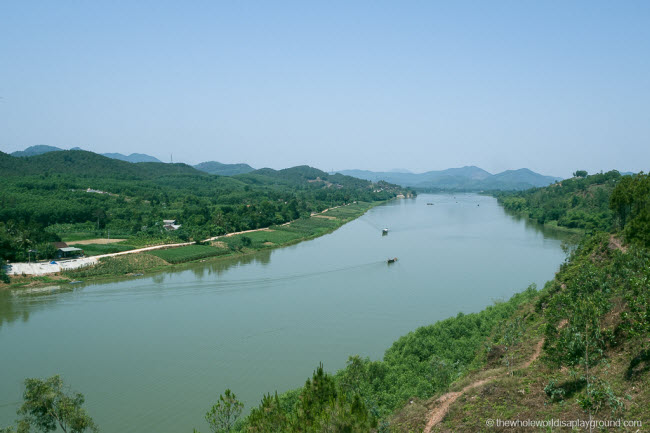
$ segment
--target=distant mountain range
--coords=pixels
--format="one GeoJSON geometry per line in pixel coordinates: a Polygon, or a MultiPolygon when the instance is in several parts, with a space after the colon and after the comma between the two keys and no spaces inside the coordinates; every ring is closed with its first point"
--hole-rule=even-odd
{"type": "MultiPolygon", "coordinates": [[[[214,161],[208,162],[203,162],[193,167],[199,170],[211,174],[215,174],[225,176],[230,176],[238,174],[248,173],[256,170],[247,164],[225,164],[214,161]]],[[[155,157],[145,154],[137,153],[133,153],[129,155],[125,155],[120,153],[103,153],[102,155],[106,157],[132,163],[153,162],[161,163],[161,161],[155,157]]],[[[22,151],[17,151],[10,154],[15,157],[26,157],[39,155],[51,152],[65,150],[54,146],[42,145],[36,145],[29,147],[22,151]]],[[[76,147],[69,150],[84,150],[76,147]]]]}
{"type": "MultiPolygon", "coordinates": [[[[147,162],[162,162],[158,159],[149,155],[137,153],[133,153],[129,155],[125,155],[120,153],[105,153],[100,155],[102,155],[112,159],[116,159],[132,163],[147,162]]],[[[36,146],[31,146],[22,151],[18,151],[11,153],[12,156],[19,157],[23,157],[34,156],[56,151],[62,151],[63,149],[53,146],[43,145],[34,145],[36,146]]],[[[83,150],[82,148],[76,147],[69,150],[83,150]]]]}
{"type": "MultiPolygon", "coordinates": [[[[129,155],[126,155],[118,153],[104,153],[102,155],[112,159],[115,159],[133,163],[146,162],[163,162],[158,159],[152,156],[144,154],[137,153],[133,153],[129,155]]],[[[78,148],[74,150],[79,150],[78,148]]]]}
{"type": "Polygon", "coordinates": [[[542,175],[525,168],[514,170],[509,170],[496,174],[492,174],[476,166],[467,166],[459,168],[453,168],[437,171],[431,171],[419,174],[393,171],[387,172],[375,172],[363,170],[343,170],[338,173],[375,182],[381,180],[407,187],[412,187],[424,190],[442,190],[465,191],[494,190],[522,190],[534,187],[547,186],[563,178],[542,175]]]}
{"type": "MultiPolygon", "coordinates": [[[[533,187],[541,187],[554,183],[562,178],[541,175],[525,168],[517,170],[509,170],[496,174],[492,174],[476,166],[466,166],[459,168],[453,168],[416,174],[404,169],[395,169],[388,172],[376,172],[361,170],[347,170],[337,171],[341,174],[375,182],[382,180],[393,184],[427,190],[475,191],[486,190],[523,190],[533,187]]],[[[224,176],[231,176],[250,173],[256,170],[249,165],[244,163],[234,164],[226,164],[215,161],[208,161],[193,166],[193,168],[206,173],[224,176]]],[[[159,159],[149,155],[137,153],[126,155],[118,153],[105,153],[101,155],[109,158],[134,163],[148,163],[152,162],[161,163],[159,159]]],[[[25,157],[65,150],[54,146],[42,145],[35,145],[24,150],[11,153],[14,157],[25,157]]],[[[83,150],[78,147],[70,150],[83,150]]]]}

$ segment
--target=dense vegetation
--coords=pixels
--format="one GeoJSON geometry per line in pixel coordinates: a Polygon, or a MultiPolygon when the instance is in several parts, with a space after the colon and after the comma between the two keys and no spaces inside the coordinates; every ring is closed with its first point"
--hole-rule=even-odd
{"type": "Polygon", "coordinates": [[[70,237],[104,237],[110,232],[111,237],[129,237],[132,245],[140,245],[196,240],[231,232],[254,229],[284,223],[330,207],[359,200],[370,202],[388,199],[403,191],[400,187],[383,183],[377,184],[343,175],[329,175],[319,170],[305,166],[282,170],[264,169],[232,177],[211,175],[184,164],[132,163],[111,159],[89,152],[75,150],[52,152],[36,156],[16,158],[0,152],[0,257],[6,260],[20,261],[29,259],[28,249],[38,250],[36,258],[47,258],[53,251],[46,246],[51,242],[70,237]],[[163,219],[174,219],[183,226],[174,232],[163,229],[163,219]]]}
{"type": "Polygon", "coordinates": [[[544,188],[535,188],[519,192],[499,192],[493,193],[505,209],[514,212],[520,213],[535,220],[540,223],[553,223],[563,227],[590,230],[611,230],[614,222],[614,214],[610,206],[610,197],[617,183],[624,178],[617,171],[613,171],[587,176],[586,172],[580,171],[584,176],[567,179],[544,188]]]}

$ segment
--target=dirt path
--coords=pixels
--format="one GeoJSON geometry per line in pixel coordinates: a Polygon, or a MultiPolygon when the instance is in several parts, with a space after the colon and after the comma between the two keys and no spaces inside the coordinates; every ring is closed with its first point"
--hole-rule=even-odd
{"type": "Polygon", "coordinates": [[[111,239],[99,238],[97,239],[91,239],[76,241],[71,241],[66,243],[70,245],[76,244],[78,245],[99,244],[108,244],[120,242],[125,240],[127,239],[111,239]]]}
{"type": "MultiPolygon", "coordinates": [[[[461,396],[469,390],[479,387],[491,382],[500,377],[501,376],[496,375],[476,381],[464,387],[462,390],[454,392],[449,392],[443,395],[436,400],[437,405],[429,414],[427,423],[422,433],[430,433],[432,428],[441,422],[449,411],[451,405],[461,396]]],[[[536,360],[541,356],[542,349],[544,342],[544,338],[536,344],[535,351],[529,359],[517,368],[527,368],[536,360]]]]}
{"type": "Polygon", "coordinates": [[[609,248],[613,250],[617,249],[620,250],[624,253],[628,250],[627,249],[626,247],[622,245],[622,243],[620,239],[614,235],[610,235],[609,242],[609,248]]]}

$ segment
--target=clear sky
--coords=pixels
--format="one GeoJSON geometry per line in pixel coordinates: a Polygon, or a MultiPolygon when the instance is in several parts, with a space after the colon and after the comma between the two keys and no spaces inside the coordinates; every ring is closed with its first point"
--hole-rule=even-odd
{"type": "Polygon", "coordinates": [[[148,153],[166,161],[195,163],[214,160],[280,168],[306,163],[326,170],[350,168],[385,170],[402,167],[415,172],[474,164],[492,172],[524,167],[550,175],[567,176],[575,169],[637,171],[650,169],[650,1],[390,1],[80,1],[7,1],[0,2],[0,150],[10,152],[40,143],[66,148],[77,146],[97,152],[148,153]]]}

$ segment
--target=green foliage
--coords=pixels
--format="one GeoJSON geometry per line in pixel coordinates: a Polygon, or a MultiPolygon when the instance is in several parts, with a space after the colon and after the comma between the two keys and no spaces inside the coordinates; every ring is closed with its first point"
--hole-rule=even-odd
{"type": "Polygon", "coordinates": [[[82,151],[61,151],[23,158],[15,158],[5,154],[0,159],[0,168],[3,174],[0,178],[0,257],[15,261],[27,260],[26,251],[35,244],[60,240],[57,235],[79,239],[79,232],[102,237],[109,231],[113,235],[127,236],[131,245],[159,244],[202,239],[227,233],[279,225],[327,208],[355,201],[371,202],[389,199],[404,191],[395,185],[383,184],[380,189],[370,182],[338,174],[331,175],[316,169],[304,166],[277,171],[265,169],[231,177],[210,175],[183,164],[143,163],[133,164],[82,151]],[[179,230],[169,231],[163,228],[162,219],[176,219],[182,226],[179,230]]]}
{"type": "Polygon", "coordinates": [[[219,396],[219,401],[206,413],[205,418],[211,430],[215,433],[230,433],[237,420],[241,415],[244,405],[237,399],[235,394],[230,389],[226,389],[224,393],[219,396]]]}
{"type": "Polygon", "coordinates": [[[612,193],[611,202],[611,208],[615,213],[618,226],[623,229],[627,241],[638,243],[646,247],[650,247],[650,175],[640,173],[633,177],[624,177],[612,193]]]}
{"type": "Polygon", "coordinates": [[[586,170],[577,170],[577,171],[573,173],[573,175],[574,177],[585,178],[587,177],[588,173],[586,170]]]}
{"type": "Polygon", "coordinates": [[[174,264],[227,254],[229,251],[222,248],[200,245],[189,245],[182,247],[150,251],[148,254],[158,257],[166,261],[166,262],[174,264]]]}
{"type": "Polygon", "coordinates": [[[165,261],[152,255],[146,254],[129,254],[129,255],[101,258],[98,265],[65,271],[62,274],[74,279],[94,277],[119,276],[128,274],[141,273],[150,269],[166,265],[165,261]]]}
{"type": "Polygon", "coordinates": [[[0,282],[7,284],[11,283],[10,282],[10,279],[5,270],[6,263],[1,257],[0,260],[0,282]]]}
{"type": "Polygon", "coordinates": [[[90,256],[116,253],[131,250],[135,248],[134,246],[120,243],[100,244],[81,244],[67,243],[71,247],[75,247],[79,248],[83,250],[86,256],[90,256]]]}
{"type": "Polygon", "coordinates": [[[586,413],[598,413],[605,405],[609,406],[611,412],[615,414],[623,409],[624,405],[621,399],[614,394],[609,384],[595,377],[591,377],[589,381],[584,394],[577,399],[579,405],[586,413]]]}
{"type": "Polygon", "coordinates": [[[313,375],[297,393],[291,393],[283,399],[279,398],[277,394],[264,396],[260,405],[252,410],[244,425],[245,431],[253,433],[293,433],[342,432],[356,433],[367,432],[376,425],[376,420],[369,412],[358,393],[343,391],[334,378],[325,372],[321,363],[313,375]]]}
{"type": "Polygon", "coordinates": [[[613,171],[587,176],[585,171],[577,171],[585,175],[562,181],[547,187],[531,189],[519,192],[499,192],[494,194],[506,210],[524,215],[540,223],[556,222],[558,226],[588,230],[600,230],[609,231],[613,226],[613,213],[610,209],[610,197],[614,188],[618,182],[628,177],[622,177],[617,171],[613,171]]]}
{"type": "Polygon", "coordinates": [[[63,432],[80,433],[88,431],[97,432],[98,428],[82,406],[85,400],[81,393],[65,393],[63,381],[56,375],[45,380],[37,379],[25,379],[24,403],[17,412],[22,418],[19,431],[27,425],[31,426],[42,432],[56,431],[59,427],[63,432]]]}
{"type": "MultiPolygon", "coordinates": [[[[630,343],[638,342],[643,346],[650,335],[650,255],[646,249],[637,245],[631,245],[626,253],[612,247],[609,234],[600,233],[584,239],[561,269],[554,282],[546,289],[538,304],[543,308],[547,324],[545,349],[549,360],[558,367],[567,366],[572,369],[573,381],[560,385],[553,379],[544,390],[553,402],[565,399],[569,392],[578,393],[576,402],[589,415],[597,413],[607,406],[613,413],[623,410],[623,403],[599,372],[598,366],[607,365],[607,349],[620,343],[623,339],[630,343]],[[619,316],[613,311],[616,304],[621,311],[619,316]]],[[[630,367],[629,378],[634,376],[634,367],[630,367]]]]}

